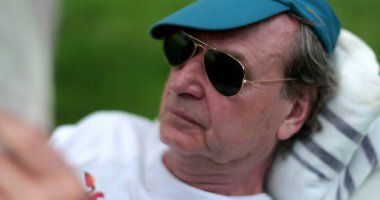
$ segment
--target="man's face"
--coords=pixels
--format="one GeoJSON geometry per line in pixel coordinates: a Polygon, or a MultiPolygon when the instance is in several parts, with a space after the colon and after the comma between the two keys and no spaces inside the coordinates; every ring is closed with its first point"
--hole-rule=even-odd
{"type": "MultiPolygon", "coordinates": [[[[162,141],[170,146],[173,151],[188,156],[204,156],[218,163],[226,163],[248,158],[253,158],[258,162],[262,161],[269,156],[278,141],[277,132],[291,110],[291,102],[281,97],[281,92],[284,82],[259,83],[253,84],[247,82],[236,96],[230,97],[223,96],[215,90],[208,80],[203,64],[204,50],[200,49],[198,53],[180,68],[172,68],[171,72],[166,84],[163,96],[159,118],[160,122],[160,136],[162,141]]],[[[294,42],[298,24],[286,15],[279,15],[262,23],[236,30],[225,32],[201,32],[193,33],[194,36],[216,48],[232,55],[241,61],[245,67],[246,79],[251,80],[259,80],[280,79],[284,78],[285,61],[286,53],[294,42]]]]}

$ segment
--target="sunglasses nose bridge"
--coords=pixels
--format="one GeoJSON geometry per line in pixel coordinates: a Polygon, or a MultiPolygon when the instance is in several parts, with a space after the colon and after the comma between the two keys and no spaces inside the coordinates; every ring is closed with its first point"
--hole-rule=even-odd
{"type": "Polygon", "coordinates": [[[206,51],[206,48],[202,45],[196,42],[194,42],[194,48],[191,58],[196,57],[198,53],[199,55],[200,51],[202,55],[203,54],[205,53],[202,53],[206,51]]]}
{"type": "Polygon", "coordinates": [[[201,48],[204,52],[207,48],[205,46],[199,43],[194,43],[196,49],[201,48]]]}

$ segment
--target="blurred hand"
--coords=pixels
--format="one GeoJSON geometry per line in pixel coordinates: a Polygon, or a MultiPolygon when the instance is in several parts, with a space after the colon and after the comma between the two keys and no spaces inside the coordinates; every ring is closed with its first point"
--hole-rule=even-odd
{"type": "Polygon", "coordinates": [[[22,122],[5,113],[0,110],[0,141],[1,145],[0,156],[0,200],[82,200],[86,199],[83,189],[80,182],[74,173],[48,144],[45,135],[22,122]]]}

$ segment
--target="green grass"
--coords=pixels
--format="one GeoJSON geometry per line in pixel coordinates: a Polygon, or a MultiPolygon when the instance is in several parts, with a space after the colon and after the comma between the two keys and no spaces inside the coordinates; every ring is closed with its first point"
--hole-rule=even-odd
{"type": "Polygon", "coordinates": [[[63,2],[61,25],[57,45],[56,68],[56,120],[58,124],[74,122],[91,112],[101,109],[111,110],[109,109],[125,110],[153,118],[157,115],[162,88],[169,69],[165,63],[161,51],[161,43],[151,39],[148,33],[151,25],[166,14],[187,3],[184,1],[167,1],[167,5],[161,6],[158,1],[102,0],[67,0],[63,2]]]}
{"type": "Polygon", "coordinates": [[[380,25],[379,27],[380,13],[377,11],[380,5],[380,1],[366,0],[357,1],[351,0],[330,0],[329,2],[331,3],[341,20],[343,27],[353,32],[365,41],[374,49],[378,56],[380,55],[380,25]]]}
{"type": "MultiPolygon", "coordinates": [[[[62,4],[62,14],[56,53],[56,98],[55,107],[57,124],[71,123],[75,122],[84,116],[96,110],[123,110],[139,114],[151,118],[156,117],[163,87],[169,68],[164,61],[161,50],[161,43],[150,38],[148,32],[151,25],[158,20],[180,7],[187,4],[191,0],[169,0],[163,1],[143,0],[139,1],[125,0],[64,0],[62,4]]],[[[376,23],[380,16],[377,11],[380,5],[379,1],[364,0],[360,1],[346,0],[330,0],[341,19],[343,26],[354,32],[366,41],[379,53],[380,48],[379,27],[376,23]]]]}

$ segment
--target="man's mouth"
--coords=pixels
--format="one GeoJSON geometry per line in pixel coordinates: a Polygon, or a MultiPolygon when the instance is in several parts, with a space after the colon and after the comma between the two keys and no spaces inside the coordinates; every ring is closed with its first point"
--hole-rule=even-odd
{"type": "Polygon", "coordinates": [[[173,106],[168,106],[167,109],[169,112],[178,117],[188,122],[202,127],[201,124],[200,124],[184,111],[173,106]]]}

